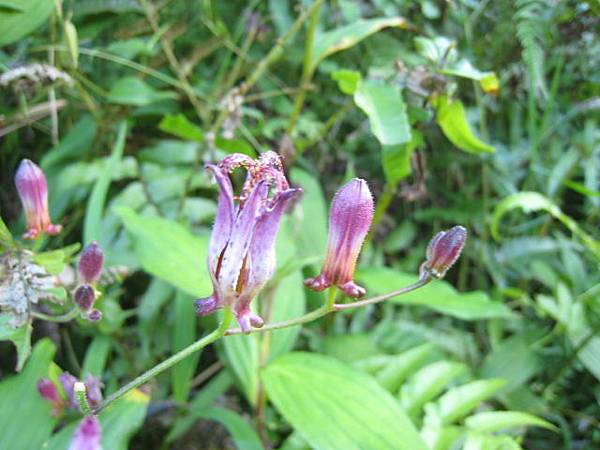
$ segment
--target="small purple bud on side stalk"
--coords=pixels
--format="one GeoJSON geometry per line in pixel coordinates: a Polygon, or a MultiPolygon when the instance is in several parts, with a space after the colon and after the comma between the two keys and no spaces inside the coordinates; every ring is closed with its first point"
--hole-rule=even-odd
{"type": "Polygon", "coordinates": [[[102,450],[101,443],[101,431],[100,424],[96,416],[91,415],[85,417],[80,423],[69,446],[68,450],[102,450]]]}
{"type": "Polygon", "coordinates": [[[423,265],[422,269],[435,278],[439,279],[443,278],[452,265],[458,260],[464,247],[467,237],[467,230],[461,226],[455,226],[449,230],[440,232],[433,237],[428,246],[426,256],[427,259],[423,265]]]}
{"type": "Polygon", "coordinates": [[[95,283],[99,278],[103,268],[103,260],[104,258],[102,249],[98,245],[97,241],[93,241],[83,249],[78,266],[80,276],[84,283],[95,283]]]}
{"type": "Polygon", "coordinates": [[[27,159],[23,159],[20,164],[15,175],[15,184],[25,213],[27,229],[23,236],[24,239],[35,239],[40,233],[47,233],[53,235],[58,234],[62,229],[61,225],[52,224],[50,219],[48,207],[48,190],[46,177],[41,169],[34,163],[27,159]]]}
{"type": "Polygon", "coordinates": [[[97,309],[94,309],[89,312],[87,317],[89,321],[93,322],[97,322],[101,320],[102,318],[102,313],[101,311],[97,309]]]}
{"type": "Polygon", "coordinates": [[[372,222],[373,214],[373,199],[367,184],[365,180],[355,178],[343,186],[336,194],[332,202],[329,218],[329,230],[327,254],[320,274],[316,277],[305,280],[305,285],[316,291],[321,291],[333,285],[337,286],[349,297],[361,297],[366,293],[365,289],[355,284],[352,278],[361,248],[372,222]]]}
{"type": "Polygon", "coordinates": [[[75,291],[74,296],[74,300],[80,310],[85,313],[89,312],[93,305],[95,300],[95,292],[93,287],[88,284],[85,284],[78,287],[75,291]]]}
{"type": "Polygon", "coordinates": [[[56,416],[58,415],[63,405],[63,402],[58,392],[56,385],[50,380],[46,378],[43,378],[38,381],[37,386],[38,391],[41,396],[52,404],[53,408],[53,415],[56,416]]]}
{"type": "Polygon", "coordinates": [[[87,398],[90,406],[95,407],[99,405],[102,400],[102,395],[101,391],[103,384],[99,378],[92,375],[88,374],[85,379],[84,383],[86,388],[87,398]]]}

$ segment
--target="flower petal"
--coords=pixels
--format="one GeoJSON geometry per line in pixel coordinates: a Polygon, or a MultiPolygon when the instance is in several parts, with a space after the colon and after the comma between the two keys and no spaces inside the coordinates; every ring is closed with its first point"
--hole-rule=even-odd
{"type": "Polygon", "coordinates": [[[218,260],[228,242],[234,222],[234,216],[233,189],[228,175],[215,165],[207,165],[206,167],[212,171],[219,186],[219,195],[217,207],[217,211],[209,245],[208,254],[208,261],[209,269],[214,272],[217,266],[218,260]]]}

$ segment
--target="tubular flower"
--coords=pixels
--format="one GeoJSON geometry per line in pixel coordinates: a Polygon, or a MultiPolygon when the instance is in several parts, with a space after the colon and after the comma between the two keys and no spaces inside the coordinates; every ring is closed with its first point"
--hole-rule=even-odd
{"type": "Polygon", "coordinates": [[[96,241],[92,241],[82,251],[78,266],[78,271],[80,276],[84,283],[95,283],[102,273],[104,256],[102,250],[96,241]]]}
{"type": "Polygon", "coordinates": [[[62,226],[52,224],[49,216],[48,205],[48,193],[46,177],[41,169],[34,163],[27,159],[21,161],[15,176],[15,184],[26,216],[27,230],[22,237],[25,239],[34,239],[41,233],[47,233],[53,235],[57,234],[62,230],[62,226]]]}
{"type": "Polygon", "coordinates": [[[422,264],[421,273],[426,273],[437,279],[443,278],[448,270],[459,258],[467,238],[467,230],[461,226],[456,226],[446,231],[441,231],[433,237],[428,246],[426,254],[426,261],[422,264]]]}
{"type": "Polygon", "coordinates": [[[300,189],[289,188],[279,156],[269,150],[256,161],[243,154],[232,154],[223,159],[218,165],[206,165],[214,174],[220,190],[215,221],[208,249],[208,268],[213,284],[213,293],[210,297],[196,300],[196,313],[202,316],[224,307],[231,307],[243,332],[249,332],[252,326],[261,327],[264,321],[250,310],[250,303],[272,276],[275,266],[275,242],[282,215],[290,200],[300,193],[300,189]],[[234,196],[229,174],[238,167],[246,168],[247,176],[240,195],[234,196]]]}
{"type": "Polygon", "coordinates": [[[58,416],[63,406],[63,402],[59,394],[56,386],[51,380],[46,378],[38,379],[37,387],[39,394],[46,400],[52,404],[53,410],[53,416],[58,416]]]}
{"type": "Polygon", "coordinates": [[[327,252],[321,273],[316,277],[305,280],[305,285],[316,291],[321,291],[333,285],[337,285],[348,297],[361,297],[366,293],[365,289],[355,284],[352,279],[357,259],[373,218],[373,199],[367,184],[365,180],[355,178],[342,187],[336,194],[332,202],[329,218],[329,231],[327,252]]]}
{"type": "Polygon", "coordinates": [[[82,419],[75,433],[68,449],[71,450],[102,450],[101,441],[101,431],[100,424],[96,416],[90,415],[82,419]]]}

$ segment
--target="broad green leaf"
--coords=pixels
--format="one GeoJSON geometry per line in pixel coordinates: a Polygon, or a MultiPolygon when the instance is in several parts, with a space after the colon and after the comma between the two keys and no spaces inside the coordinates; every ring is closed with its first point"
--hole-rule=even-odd
{"type": "Polygon", "coordinates": [[[309,443],[311,447],[317,450],[358,450],[362,449],[393,450],[427,450],[426,446],[411,422],[400,408],[396,400],[382,388],[369,376],[353,369],[335,359],[321,355],[297,352],[285,354],[266,367],[262,372],[262,378],[268,396],[282,415],[309,443]]]}
{"type": "Polygon", "coordinates": [[[246,398],[251,405],[256,405],[258,397],[258,380],[259,358],[259,339],[257,334],[249,335],[235,335],[226,337],[221,341],[227,358],[228,364],[237,379],[246,398]]]}
{"type": "Polygon", "coordinates": [[[196,417],[213,420],[219,422],[227,428],[238,450],[263,450],[264,448],[258,435],[251,425],[237,413],[229,409],[218,407],[214,407],[193,413],[196,417]]]}
{"type": "Polygon", "coordinates": [[[418,413],[421,408],[428,402],[432,400],[443,391],[448,383],[456,378],[458,375],[467,371],[467,367],[463,364],[457,362],[445,361],[440,361],[428,365],[424,367],[412,376],[403,385],[399,393],[401,404],[407,412],[412,415],[418,413]]]}
{"type": "Polygon", "coordinates": [[[314,70],[323,59],[332,54],[352,47],[369,36],[385,28],[392,27],[406,28],[408,24],[404,18],[400,17],[392,17],[390,18],[380,18],[364,20],[359,20],[351,24],[343,26],[339,28],[325,32],[317,33],[314,40],[312,54],[311,69],[314,70]]]}
{"type": "Polygon", "coordinates": [[[421,435],[427,444],[430,450],[453,450],[461,447],[456,447],[456,443],[459,442],[464,434],[463,428],[458,426],[451,426],[431,425],[425,424],[421,430],[421,435]]]}
{"type": "Polygon", "coordinates": [[[2,4],[3,8],[0,8],[0,23],[2,27],[0,34],[0,47],[15,42],[29,34],[46,22],[54,8],[54,0],[3,0],[2,4]]]}
{"type": "Polygon", "coordinates": [[[14,248],[15,244],[11,234],[8,228],[0,216],[0,250],[10,248],[14,248]]]}
{"type": "Polygon", "coordinates": [[[557,432],[557,427],[547,421],[527,413],[516,411],[489,411],[476,414],[469,417],[464,421],[467,427],[477,431],[486,433],[506,430],[514,428],[519,428],[533,426],[546,428],[557,432]]]}
{"type": "Polygon", "coordinates": [[[554,203],[550,199],[537,192],[526,191],[516,193],[505,198],[497,205],[493,213],[490,224],[491,235],[497,240],[501,239],[499,230],[499,226],[502,219],[508,212],[514,209],[520,209],[527,213],[540,211],[544,211],[559,221],[575,235],[596,257],[600,259],[600,243],[595,239],[579,227],[576,221],[566,214],[554,203]]]}
{"type": "Polygon", "coordinates": [[[466,415],[487,399],[499,391],[506,382],[502,379],[490,379],[486,380],[478,380],[450,389],[434,403],[426,405],[426,413],[425,422],[429,423],[452,424],[466,415]]]}
{"type": "Polygon", "coordinates": [[[108,95],[108,100],[113,103],[136,106],[145,106],[163,100],[177,98],[177,94],[171,91],[162,91],[155,89],[141,79],[133,76],[128,76],[121,79],[114,83],[108,95]]]}
{"type": "Polygon", "coordinates": [[[511,437],[507,435],[494,436],[477,432],[470,432],[467,437],[464,443],[463,450],[523,450],[521,446],[511,437]]]}
{"type": "Polygon", "coordinates": [[[119,125],[116,140],[109,159],[102,173],[97,180],[93,188],[88,201],[84,221],[84,228],[83,232],[84,242],[86,244],[94,240],[100,240],[101,235],[100,231],[103,212],[109,187],[117,167],[121,161],[124,149],[127,130],[127,125],[125,121],[121,121],[119,125]]]}
{"type": "Polygon", "coordinates": [[[37,390],[37,381],[41,378],[49,376],[49,368],[55,353],[55,345],[48,339],[43,339],[36,344],[30,358],[21,374],[5,378],[0,384],[0,422],[2,426],[2,433],[0,433],[0,448],[14,450],[30,450],[43,448],[43,444],[49,437],[57,420],[51,416],[52,408],[50,404],[40,396],[37,390]]]}
{"type": "Polygon", "coordinates": [[[491,71],[481,71],[474,67],[469,60],[463,59],[444,69],[439,72],[445,75],[452,75],[473,80],[479,82],[484,92],[493,93],[497,92],[499,88],[499,81],[495,73],[491,71]]]}
{"type": "Polygon", "coordinates": [[[485,153],[491,153],[495,152],[495,148],[479,139],[473,132],[467,120],[466,113],[462,102],[456,99],[452,100],[442,95],[437,101],[437,122],[440,126],[445,136],[457,147],[467,152],[476,154],[485,153]]]}
{"type": "MultiPolygon", "coordinates": [[[[145,162],[150,162],[159,164],[162,168],[167,165],[174,165],[179,164],[188,166],[192,164],[196,158],[199,148],[199,144],[195,142],[172,140],[159,140],[155,145],[139,151],[139,158],[145,162]]],[[[147,165],[143,165],[144,170],[146,170],[147,165]]]]}
{"type": "MultiPolygon", "coordinates": [[[[85,114],[70,128],[68,132],[55,147],[45,153],[41,160],[40,164],[47,176],[49,172],[54,172],[50,169],[56,166],[60,167],[59,163],[63,162],[71,158],[81,157],[89,150],[93,143],[97,132],[97,125],[94,119],[89,115],[85,114]]],[[[53,183],[49,176],[49,187],[52,188],[53,183]]]]}
{"type": "Polygon", "coordinates": [[[428,343],[413,348],[393,357],[383,369],[376,374],[376,380],[387,390],[392,393],[396,393],[406,378],[419,368],[431,354],[435,347],[428,343]]]}
{"type": "Polygon", "coordinates": [[[386,179],[389,184],[394,185],[406,177],[411,174],[411,159],[415,149],[422,146],[424,141],[421,132],[413,129],[410,142],[402,144],[392,145],[386,145],[382,147],[382,166],[386,179]]]}
{"type": "Polygon", "coordinates": [[[331,74],[331,78],[336,81],[340,90],[345,94],[350,95],[354,95],[361,82],[362,78],[360,72],[355,71],[351,70],[337,70],[331,74]]]}
{"type": "Polygon", "coordinates": [[[0,315],[0,341],[5,340],[11,341],[15,346],[17,354],[17,360],[15,369],[18,373],[21,371],[31,352],[31,340],[32,326],[30,322],[15,329],[7,324],[11,318],[5,315],[0,315]]]}
{"type": "Polygon", "coordinates": [[[97,335],[92,341],[90,345],[87,348],[81,371],[81,375],[84,376],[91,374],[98,377],[102,376],[109,354],[112,349],[113,342],[109,336],[105,335],[97,335]]]}
{"type": "Polygon", "coordinates": [[[208,244],[208,236],[194,236],[185,227],[178,223],[167,219],[149,216],[143,216],[126,207],[119,207],[114,210],[121,218],[131,237],[137,257],[144,270],[168,282],[187,293],[195,297],[205,296],[210,293],[212,286],[210,279],[205,267],[208,244]]]}
{"type": "Polygon", "coordinates": [[[163,118],[159,124],[159,129],[182,139],[193,141],[202,142],[204,138],[201,128],[194,124],[182,114],[178,113],[165,116],[163,118]]]}
{"type": "Polygon", "coordinates": [[[354,95],[354,101],[365,113],[368,116],[372,132],[383,146],[387,146],[403,144],[410,142],[411,138],[411,132],[408,119],[406,112],[406,107],[398,88],[391,85],[385,85],[369,81],[365,81],[360,83],[354,95]]]}
{"type": "MultiPolygon", "coordinates": [[[[180,291],[178,291],[175,297],[175,315],[172,330],[172,353],[179,351],[193,343],[196,338],[196,328],[197,320],[194,309],[193,297],[187,295],[180,291]]],[[[197,365],[201,352],[195,352],[195,353],[177,364],[171,370],[171,382],[174,399],[183,404],[187,399],[192,384],[190,384],[194,374],[194,370],[197,365]]]]}
{"type": "MultiPolygon", "coordinates": [[[[146,409],[150,399],[148,395],[136,389],[126,394],[120,399],[100,413],[99,418],[102,434],[102,448],[114,450],[127,450],[129,441],[135,432],[143,425],[146,414],[146,409]]],[[[79,424],[80,418],[79,418],[63,428],[50,439],[45,450],[62,450],[67,449],[76,429],[79,424]]]]}
{"type": "MultiPolygon", "coordinates": [[[[501,303],[490,300],[489,296],[484,291],[473,291],[465,293],[460,293],[445,281],[437,280],[417,290],[389,300],[400,305],[421,305],[432,309],[441,313],[450,315],[465,320],[474,320],[494,318],[508,318],[512,317],[511,311],[501,303]]],[[[418,280],[418,276],[409,274],[385,267],[373,267],[358,271],[356,278],[360,280],[365,284],[370,295],[387,293],[404,287],[414,283],[418,280]]]]}
{"type": "MultiPolygon", "coordinates": [[[[394,357],[389,355],[381,355],[381,350],[378,349],[375,338],[371,334],[365,333],[358,333],[356,334],[350,334],[328,335],[324,336],[320,342],[320,346],[319,351],[325,354],[336,358],[343,362],[350,363],[354,367],[367,371],[365,368],[375,365],[370,361],[374,358],[385,358],[385,365],[394,357]]],[[[382,368],[382,365],[377,368],[382,368]]]]}
{"type": "Polygon", "coordinates": [[[44,268],[50,275],[59,275],[64,269],[65,265],[72,256],[79,250],[81,246],[79,243],[75,243],[63,248],[35,254],[33,257],[33,261],[44,268]]]}

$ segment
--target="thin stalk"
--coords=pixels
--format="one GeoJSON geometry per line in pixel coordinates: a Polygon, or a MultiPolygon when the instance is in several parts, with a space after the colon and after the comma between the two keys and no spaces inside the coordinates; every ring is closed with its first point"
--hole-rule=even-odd
{"type": "Polygon", "coordinates": [[[430,276],[426,276],[419,279],[416,283],[395,291],[368,299],[346,304],[338,304],[334,305],[334,311],[339,311],[351,309],[365,306],[382,302],[391,298],[402,295],[420,288],[428,284],[431,280],[430,276]]]}
{"type": "Polygon", "coordinates": [[[94,413],[97,414],[113,402],[132,390],[144,384],[161,373],[170,368],[187,357],[212,343],[224,335],[232,320],[233,314],[230,309],[226,309],[222,320],[218,328],[189,346],[181,350],[136,378],[106,398],[99,406],[94,409],[94,413]]]}
{"type": "Polygon", "coordinates": [[[64,314],[60,315],[50,315],[35,311],[32,311],[31,314],[35,318],[49,322],[61,323],[68,322],[75,318],[78,313],[78,308],[73,308],[73,309],[64,314]]]}
{"type": "Polygon", "coordinates": [[[295,126],[303,106],[306,93],[306,89],[314,73],[313,58],[314,36],[319,21],[321,4],[319,4],[312,13],[310,22],[307,30],[303,66],[299,89],[300,89],[295,98],[292,112],[289,119],[286,132],[289,136],[291,134],[295,126]]]}

